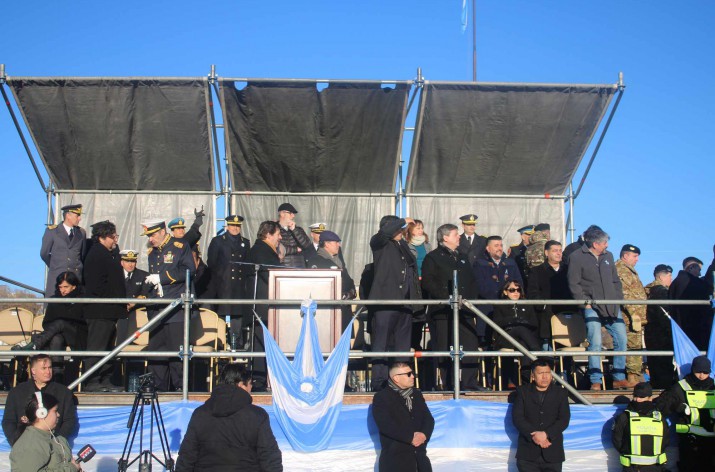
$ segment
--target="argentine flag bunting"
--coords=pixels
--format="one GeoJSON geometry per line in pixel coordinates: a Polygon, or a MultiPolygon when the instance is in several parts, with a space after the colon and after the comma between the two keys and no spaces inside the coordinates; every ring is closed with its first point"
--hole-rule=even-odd
{"type": "Polygon", "coordinates": [[[693,359],[701,354],[687,335],[683,331],[677,323],[669,316],[672,330],[674,358],[679,379],[681,379],[691,372],[691,364],[693,359]]]}
{"type": "Polygon", "coordinates": [[[262,322],[269,378],[273,394],[274,410],[281,428],[294,450],[304,452],[312,452],[326,449],[341,410],[348,362],[352,329],[352,323],[347,327],[329,358],[324,362],[320,348],[315,314],[317,306],[314,300],[306,300],[301,304],[302,325],[293,362],[289,361],[262,322]]]}

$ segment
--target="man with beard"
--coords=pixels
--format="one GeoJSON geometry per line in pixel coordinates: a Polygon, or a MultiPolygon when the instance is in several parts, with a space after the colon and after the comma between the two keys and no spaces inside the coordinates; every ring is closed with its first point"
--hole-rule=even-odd
{"type": "MultiPolygon", "coordinates": [[[[707,270],[705,276],[701,277],[703,262],[697,258],[692,256],[684,259],[683,267],[669,288],[669,298],[676,300],[709,300],[713,292],[713,285],[712,272],[715,265],[715,259],[707,270]]],[[[672,316],[690,339],[701,352],[707,350],[710,335],[713,321],[713,311],[710,306],[702,305],[673,305],[672,310],[672,316]]]]}
{"type": "MultiPolygon", "coordinates": [[[[253,296],[253,290],[246,294],[246,279],[250,268],[245,263],[251,246],[250,241],[241,235],[244,218],[239,215],[230,215],[225,218],[225,232],[213,238],[209,244],[207,264],[211,274],[211,293],[218,299],[245,299],[253,296]]],[[[217,305],[216,310],[221,317],[231,317],[231,332],[236,339],[240,339],[242,319],[242,315],[245,309],[244,305],[217,305]]]]}
{"type": "MultiPolygon", "coordinates": [[[[673,351],[672,328],[669,316],[670,307],[667,306],[668,290],[672,281],[672,267],[664,264],[658,264],[653,271],[655,280],[645,287],[648,300],[663,300],[665,305],[648,305],[647,310],[648,323],[644,330],[644,340],[647,350],[673,351]]],[[[678,379],[673,363],[673,355],[670,356],[649,356],[647,360],[651,384],[654,388],[663,389],[668,388],[678,379]]]]}
{"type": "Polygon", "coordinates": [[[678,471],[715,470],[715,386],[711,377],[711,362],[706,356],[698,356],[692,360],[690,373],[659,396],[654,403],[665,417],[676,413],[677,420],[676,431],[679,435],[679,456],[678,471]]]}
{"type": "MultiPolygon", "coordinates": [[[[86,257],[83,272],[83,278],[86,298],[126,298],[126,291],[124,275],[117,246],[118,236],[115,225],[109,221],[103,221],[92,225],[92,245],[86,257]]],[[[123,304],[86,304],[84,315],[87,322],[88,334],[86,347],[88,351],[107,351],[113,349],[118,320],[127,318],[127,307],[123,304]]],[[[85,392],[123,391],[122,387],[114,385],[110,380],[113,370],[112,362],[105,364],[89,378],[85,386],[85,392]]],[[[88,370],[99,361],[99,357],[89,357],[84,360],[84,369],[88,370]]]]}

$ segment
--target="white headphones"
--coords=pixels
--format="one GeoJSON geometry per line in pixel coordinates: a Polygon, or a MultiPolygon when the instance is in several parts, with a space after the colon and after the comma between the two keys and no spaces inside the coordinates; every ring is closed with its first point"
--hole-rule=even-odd
{"type": "Polygon", "coordinates": [[[48,415],[48,410],[44,407],[42,399],[42,395],[40,391],[36,391],[35,394],[37,400],[38,406],[36,412],[36,417],[40,419],[45,419],[48,415]]]}

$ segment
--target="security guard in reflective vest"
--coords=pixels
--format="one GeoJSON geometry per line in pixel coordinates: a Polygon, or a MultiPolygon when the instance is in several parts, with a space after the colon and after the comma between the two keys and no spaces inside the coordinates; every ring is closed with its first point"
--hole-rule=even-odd
{"type": "Polygon", "coordinates": [[[679,461],[678,468],[682,471],[715,471],[715,384],[710,376],[711,370],[711,364],[707,356],[699,356],[693,359],[691,366],[691,373],[667,390],[656,399],[656,404],[664,415],[677,414],[676,430],[679,442],[679,461]]]}
{"type": "Polygon", "coordinates": [[[669,441],[669,431],[663,416],[652,401],[652,388],[649,383],[641,382],[634,387],[633,398],[626,410],[617,417],[614,423],[612,437],[613,444],[620,455],[620,462],[625,472],[638,471],[664,471],[666,460],[665,450],[669,441]]]}

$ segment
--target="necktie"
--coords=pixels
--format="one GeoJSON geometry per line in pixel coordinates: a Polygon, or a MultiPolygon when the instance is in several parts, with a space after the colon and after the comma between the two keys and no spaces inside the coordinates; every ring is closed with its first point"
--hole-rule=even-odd
{"type": "Polygon", "coordinates": [[[132,274],[131,272],[127,274],[126,281],[129,281],[127,282],[131,281],[132,274]]]}
{"type": "Polygon", "coordinates": [[[73,240],[74,236],[74,228],[71,228],[70,232],[69,233],[69,241],[71,242],[73,240]]]}
{"type": "Polygon", "coordinates": [[[467,237],[470,247],[472,243],[472,236],[468,236],[468,239],[467,237]]]}

